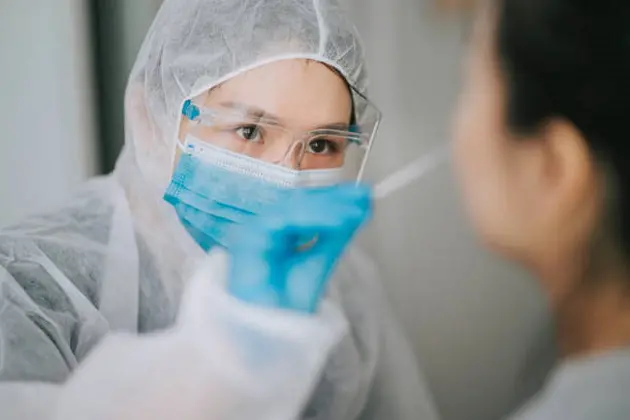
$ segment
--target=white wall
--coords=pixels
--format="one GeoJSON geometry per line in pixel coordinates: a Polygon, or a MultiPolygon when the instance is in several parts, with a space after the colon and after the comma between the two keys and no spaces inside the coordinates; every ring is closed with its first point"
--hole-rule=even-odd
{"type": "Polygon", "coordinates": [[[123,47],[124,51],[124,63],[127,71],[131,70],[146,33],[163,0],[140,0],[132,1],[126,0],[121,5],[121,11],[123,31],[126,34],[123,47]]]}
{"type": "MultiPolygon", "coordinates": [[[[542,375],[552,354],[544,326],[547,326],[543,302],[531,280],[524,274],[488,255],[476,244],[463,216],[450,166],[446,165],[403,192],[377,205],[375,223],[364,241],[379,263],[394,306],[404,322],[436,395],[444,420],[496,419],[517,404],[542,375]]],[[[458,82],[466,39],[463,21],[436,15],[427,0],[349,0],[353,8],[353,14],[365,41],[371,73],[371,96],[384,112],[384,121],[369,166],[368,177],[375,181],[449,138],[449,121],[458,90],[458,82]]]]}
{"type": "Polygon", "coordinates": [[[94,149],[95,145],[91,104],[92,86],[89,78],[88,33],[84,14],[86,2],[81,0],[0,0],[0,225],[15,221],[26,213],[37,211],[68,196],[75,187],[95,170],[94,149]]]}

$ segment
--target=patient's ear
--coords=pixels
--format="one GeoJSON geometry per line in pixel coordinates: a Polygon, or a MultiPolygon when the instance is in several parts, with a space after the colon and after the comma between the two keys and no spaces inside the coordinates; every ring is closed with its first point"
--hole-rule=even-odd
{"type": "Polygon", "coordinates": [[[569,121],[562,119],[554,119],[547,124],[544,130],[541,145],[543,164],[540,174],[543,187],[543,192],[541,205],[546,206],[550,210],[557,213],[555,216],[559,221],[568,218],[573,218],[584,209],[591,206],[597,190],[598,180],[596,167],[586,140],[581,132],[569,121]]]}

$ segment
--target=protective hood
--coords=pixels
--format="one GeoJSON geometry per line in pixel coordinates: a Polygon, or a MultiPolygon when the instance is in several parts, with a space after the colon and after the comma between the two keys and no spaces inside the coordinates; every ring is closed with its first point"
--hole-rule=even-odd
{"type": "Polygon", "coordinates": [[[325,63],[340,72],[354,91],[365,95],[367,81],[361,44],[354,26],[347,18],[340,5],[334,0],[166,0],[160,10],[148,33],[131,74],[126,94],[126,142],[124,155],[117,165],[135,165],[149,188],[156,189],[155,194],[161,195],[169,182],[175,152],[178,127],[183,102],[243,72],[270,62],[286,59],[305,58],[325,63]]]}

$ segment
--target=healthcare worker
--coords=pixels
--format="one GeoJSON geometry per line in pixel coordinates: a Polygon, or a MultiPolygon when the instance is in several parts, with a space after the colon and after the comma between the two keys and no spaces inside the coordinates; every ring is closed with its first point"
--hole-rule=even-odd
{"type": "Polygon", "coordinates": [[[112,175],[92,181],[62,208],[31,218],[0,232],[0,417],[84,419],[160,418],[381,419],[436,418],[432,403],[407,344],[388,311],[373,267],[360,253],[351,249],[337,265],[336,259],[370,211],[343,197],[326,207],[311,206],[320,213],[350,219],[332,254],[316,254],[328,236],[302,238],[306,268],[314,279],[284,292],[259,290],[238,269],[253,268],[247,256],[232,259],[232,275],[227,275],[226,261],[205,262],[207,251],[230,250],[241,242],[257,243],[245,228],[261,213],[283,214],[305,187],[322,187],[357,178],[371,145],[381,115],[366,98],[366,76],[362,49],[355,29],[335,0],[166,0],[150,29],[131,74],[126,95],[126,144],[112,175]],[[282,307],[283,312],[250,306],[248,302],[282,307]],[[332,273],[333,280],[327,289],[320,280],[332,273]],[[327,305],[318,305],[319,295],[326,295],[327,305]]]}
{"type": "MultiPolygon", "coordinates": [[[[630,3],[612,0],[487,0],[475,27],[456,120],[454,156],[465,203],[476,231],[491,250],[525,267],[536,276],[554,315],[557,345],[562,358],[539,394],[509,418],[516,420],[620,420],[630,418],[630,165],[630,143],[627,138],[630,92],[630,3]]],[[[275,224],[270,222],[266,230],[273,233],[275,224]]],[[[261,229],[268,225],[261,219],[261,229]]]]}

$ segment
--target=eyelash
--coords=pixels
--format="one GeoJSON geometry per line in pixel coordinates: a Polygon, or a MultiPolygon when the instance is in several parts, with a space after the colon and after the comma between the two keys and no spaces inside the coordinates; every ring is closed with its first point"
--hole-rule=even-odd
{"type": "MultiPolygon", "coordinates": [[[[325,142],[328,149],[328,151],[321,154],[330,154],[328,155],[336,154],[340,152],[340,147],[336,142],[326,139],[318,139],[310,142],[306,147],[310,147],[313,143],[321,141],[325,142]]],[[[319,156],[319,153],[315,153],[318,154],[319,156]]]]}
{"type": "Polygon", "coordinates": [[[254,140],[250,140],[239,134],[239,131],[244,130],[254,130],[256,135],[256,137],[263,137],[263,130],[260,126],[254,125],[246,125],[242,126],[234,127],[233,131],[240,137],[244,140],[249,141],[256,141],[254,140]]]}

